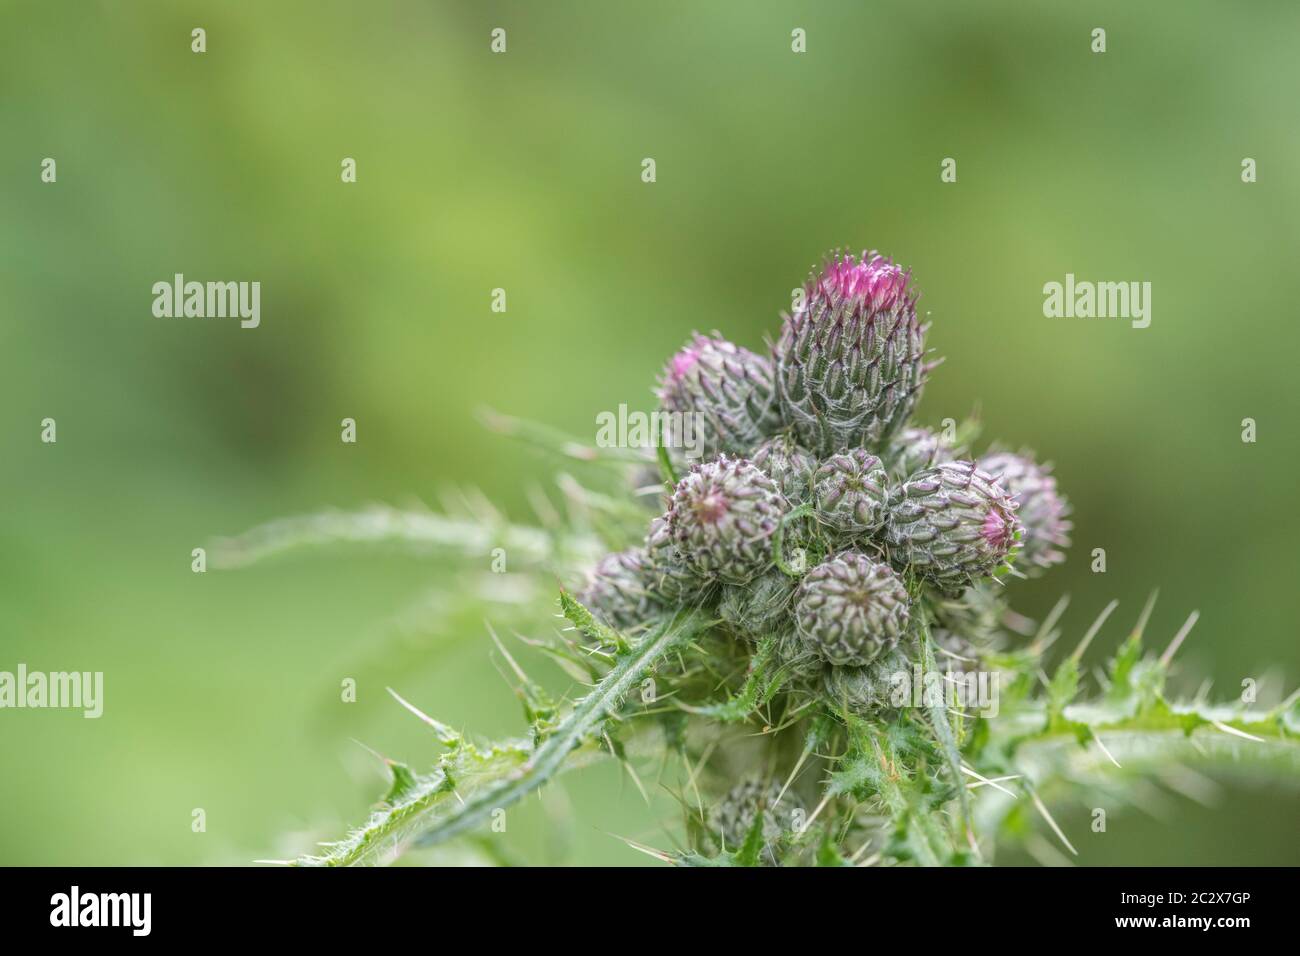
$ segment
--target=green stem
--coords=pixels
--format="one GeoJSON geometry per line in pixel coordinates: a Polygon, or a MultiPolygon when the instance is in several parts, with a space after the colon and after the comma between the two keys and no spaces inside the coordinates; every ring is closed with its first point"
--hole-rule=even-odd
{"type": "MultiPolygon", "coordinates": [[[[971,814],[970,799],[961,769],[961,759],[956,740],[947,716],[947,692],[945,691],[942,699],[928,708],[933,727],[958,794],[962,830],[969,839],[972,849],[977,849],[971,829],[971,814]]],[[[930,637],[926,608],[917,606],[917,619],[919,623],[918,642],[920,647],[922,667],[925,673],[939,673],[930,637]]]]}
{"type": "Polygon", "coordinates": [[[541,785],[557,772],[566,757],[588,737],[594,734],[607,715],[616,710],[629,691],[638,685],[666,654],[693,638],[706,623],[700,611],[688,611],[678,615],[653,631],[628,654],[620,658],[613,668],[533,753],[525,764],[507,779],[486,789],[460,806],[457,811],[423,833],[416,841],[420,847],[442,842],[485,822],[497,810],[510,806],[541,785]]]}
{"type": "Polygon", "coordinates": [[[418,847],[440,843],[486,822],[495,812],[514,804],[562,770],[576,752],[597,749],[605,720],[666,655],[691,640],[711,624],[699,610],[686,610],[664,620],[628,652],[620,655],[613,667],[542,742],[529,752],[514,747],[496,748],[484,758],[478,754],[468,767],[474,777],[490,779],[457,804],[448,799],[456,791],[458,761],[454,759],[416,782],[399,805],[377,811],[366,824],[321,857],[300,860],[304,864],[346,866],[375,862],[385,850],[394,850],[415,833],[418,847]]]}

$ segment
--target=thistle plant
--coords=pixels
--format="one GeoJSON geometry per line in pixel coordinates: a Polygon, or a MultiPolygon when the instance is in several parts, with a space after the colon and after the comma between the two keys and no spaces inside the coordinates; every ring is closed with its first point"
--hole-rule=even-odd
{"type": "MultiPolygon", "coordinates": [[[[367,821],[298,863],[310,866],[380,863],[457,838],[486,842],[488,821],[564,773],[600,761],[619,761],[638,782],[638,768],[660,767],[684,811],[659,845],[627,844],[660,860],[681,865],[962,865],[992,863],[1000,846],[1019,842],[1046,861],[1077,850],[1049,807],[1066,797],[1116,803],[1153,778],[1176,790],[1189,765],[1232,761],[1300,768],[1298,695],[1264,706],[1180,699],[1168,689],[1174,655],[1196,619],[1194,614],[1159,656],[1148,652],[1151,600],[1103,669],[1085,674],[1080,661],[1116,609],[1109,604],[1064,657],[1050,653],[1064,633],[1065,599],[1040,623],[1012,611],[1007,594],[1016,578],[1043,574],[1066,558],[1069,506],[1049,469],[1025,453],[972,455],[973,423],[956,438],[910,421],[924,384],[936,364],[926,354],[910,273],[876,253],[832,256],[785,322],[769,356],[699,334],[669,362],[656,391],[663,411],[693,414],[706,424],[705,457],[683,474],[669,449],[658,448],[656,515],[630,499],[627,488],[653,484],[640,453],[603,453],[542,426],[491,416],[490,425],[596,471],[590,483],[560,475],[565,514],[551,513],[545,529],[515,525],[479,503],[467,514],[380,510],[285,520],[213,547],[214,561],[230,568],[303,543],[395,542],[470,564],[504,548],[525,579],[563,582],[535,607],[525,640],[527,653],[547,657],[585,688],[571,699],[554,699],[500,641],[496,646],[514,677],[528,724],[517,739],[488,743],[452,729],[395,693],[394,698],[427,726],[442,755],[424,772],[388,760],[390,789],[367,821]],[[534,631],[548,610],[561,624],[539,637],[534,631]]],[[[446,589],[461,593],[449,570],[446,589]]]]}

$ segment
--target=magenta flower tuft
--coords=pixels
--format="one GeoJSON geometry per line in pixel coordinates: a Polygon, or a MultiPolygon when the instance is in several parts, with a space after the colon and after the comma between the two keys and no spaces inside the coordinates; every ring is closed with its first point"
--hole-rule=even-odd
{"type": "Polygon", "coordinates": [[[985,541],[989,548],[996,550],[1009,551],[1015,536],[1015,528],[1014,517],[999,510],[990,510],[984,521],[982,532],[985,541]]]}
{"type": "Polygon", "coordinates": [[[831,259],[822,275],[821,283],[842,298],[863,297],[874,311],[893,310],[907,297],[911,272],[893,263],[892,259],[873,253],[864,253],[859,259],[849,255],[831,259]]]}

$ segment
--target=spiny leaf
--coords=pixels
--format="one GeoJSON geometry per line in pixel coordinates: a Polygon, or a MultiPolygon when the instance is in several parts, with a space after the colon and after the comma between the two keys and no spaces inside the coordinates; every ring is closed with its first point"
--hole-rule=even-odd
{"type": "Polygon", "coordinates": [[[231,538],[219,539],[208,546],[210,566],[225,569],[239,568],[293,549],[341,544],[397,544],[423,554],[486,558],[496,547],[509,553],[513,568],[547,567],[567,558],[582,561],[599,555],[599,543],[591,536],[571,531],[557,536],[540,529],[476,517],[456,517],[426,510],[399,509],[384,505],[376,505],[354,512],[333,511],[278,519],[231,538]]]}
{"type": "Polygon", "coordinates": [[[662,439],[661,435],[656,444],[656,460],[667,491],[671,492],[675,487],[679,479],[679,476],[669,454],[667,445],[662,439]]]}
{"type": "Polygon", "coordinates": [[[680,613],[662,622],[647,634],[629,654],[621,658],[589,694],[580,700],[546,740],[534,750],[518,773],[487,787],[426,829],[417,840],[417,845],[426,846],[444,841],[484,822],[494,811],[505,809],[545,782],[558,771],[568,754],[586,739],[597,734],[607,716],[618,708],[628,692],[671,650],[689,641],[709,623],[700,611],[691,610],[680,613]]]}
{"type": "Polygon", "coordinates": [[[767,846],[764,836],[764,828],[767,818],[766,808],[759,806],[756,811],[754,820],[747,832],[742,846],[735,851],[735,863],[740,866],[753,867],[760,865],[762,855],[767,846]]]}
{"type": "Polygon", "coordinates": [[[820,867],[847,867],[852,865],[849,861],[839,850],[829,831],[818,846],[815,858],[815,864],[820,867]]]}
{"type": "Polygon", "coordinates": [[[478,410],[478,417],[485,426],[498,433],[523,441],[544,451],[582,462],[626,464],[640,462],[645,459],[636,449],[617,447],[595,447],[550,425],[503,414],[485,407],[478,410]]]}
{"type": "Polygon", "coordinates": [[[417,786],[417,778],[407,765],[393,760],[386,760],[392,779],[390,788],[384,799],[385,803],[391,805],[396,803],[417,786]]]}
{"type": "Polygon", "coordinates": [[[1058,729],[1065,707],[1076,698],[1079,688],[1079,668],[1076,658],[1069,657],[1060,664],[1047,689],[1048,695],[1047,717],[1050,730],[1058,729]]]}
{"type": "Polygon", "coordinates": [[[618,632],[599,621],[592,613],[565,590],[561,590],[559,598],[561,608],[564,615],[585,637],[599,645],[616,648],[621,654],[629,649],[628,641],[618,632]]]}
{"type": "Polygon", "coordinates": [[[749,718],[760,705],[769,701],[780,685],[785,675],[779,671],[772,673],[772,667],[777,638],[768,636],[760,641],[753,655],[745,682],[739,691],[724,701],[713,705],[695,706],[679,702],[678,706],[687,713],[714,719],[724,723],[735,723],[749,718]]]}
{"type": "Polygon", "coordinates": [[[421,711],[391,688],[385,688],[395,700],[407,710],[433,729],[436,736],[440,743],[449,748],[458,747],[463,741],[462,736],[447,725],[433,718],[421,711]]]}
{"type": "Polygon", "coordinates": [[[1114,699],[1123,699],[1131,694],[1133,672],[1141,659],[1142,645],[1140,634],[1135,631],[1123,644],[1110,665],[1110,671],[1112,683],[1108,696],[1114,699]]]}
{"type": "Polygon", "coordinates": [[[603,755],[605,745],[600,736],[605,720],[632,687],[668,653],[691,640],[711,623],[700,611],[686,611],[660,621],[627,656],[622,657],[586,697],[578,701],[541,745],[525,746],[515,742],[497,745],[485,753],[466,745],[444,756],[436,770],[417,779],[398,803],[375,812],[367,822],[320,856],[300,858],[298,864],[339,866],[382,862],[415,836],[419,846],[437,844],[483,823],[497,810],[504,810],[582,756],[603,755]],[[462,780],[462,802],[447,802],[456,779],[462,780]]]}

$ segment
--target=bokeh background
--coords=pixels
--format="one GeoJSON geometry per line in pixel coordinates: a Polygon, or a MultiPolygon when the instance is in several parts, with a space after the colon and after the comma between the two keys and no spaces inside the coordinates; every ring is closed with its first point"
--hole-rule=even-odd
{"type": "MultiPolygon", "coordinates": [[[[879,247],[913,269],[943,364],[921,406],[928,422],[980,408],[987,432],[1051,458],[1077,512],[1072,560],[1042,581],[1016,585],[1023,610],[1038,615],[1068,591],[1075,635],[1111,597],[1122,604],[1092,656],[1114,649],[1151,589],[1161,589],[1151,631],[1161,645],[1195,607],[1203,617],[1180,655],[1179,686],[1237,695],[1242,678],[1271,676],[1274,695],[1300,678],[1295,620],[1297,267],[1300,7],[1276,1],[1233,11],[1199,0],[1161,11],[1125,3],[495,3],[9,3],[0,12],[0,668],[104,670],[107,713],[98,721],[59,711],[0,711],[0,863],[211,864],[293,856],[359,820],[383,789],[382,766],[365,747],[425,767],[434,743],[382,690],[390,685],[447,721],[492,735],[519,729],[519,710],[486,635],[493,611],[428,603],[443,567],[385,552],[343,551],[286,557],[241,572],[190,573],[190,549],[278,516],[374,502],[434,501],[448,487],[476,486],[516,519],[530,519],[529,487],[548,487],[556,463],[480,427],[473,412],[484,404],[591,437],[598,410],[651,407],[650,387],[665,357],[698,327],[759,348],[809,268],[832,246],[879,247]],[[262,281],[262,325],[152,318],[150,285],[173,275],[262,281]],[[1070,272],[1082,279],[1153,282],[1153,323],[1043,318],[1041,286],[1070,272]],[[339,183],[341,158],[357,158],[359,182],[339,183]],[[358,420],[358,444],[338,441],[343,416],[358,420]],[[507,29],[508,53],[489,53],[489,31],[507,29]],[[58,444],[39,443],[39,422],[57,419],[58,444]],[[338,700],[344,676],[360,683],[355,705],[338,700]],[[58,184],[38,180],[45,156],[57,158],[58,184]],[[942,158],[958,160],[958,183],[940,183],[942,158]],[[1107,550],[1108,573],[1090,573],[1088,552],[1107,550]],[[193,27],[207,29],[208,53],[190,53],[193,27]],[[1258,420],[1258,443],[1240,441],[1242,418],[1258,420]],[[488,309],[494,287],[507,289],[508,313],[488,309]],[[1242,184],[1242,158],[1258,161],[1258,183],[1242,184]],[[657,160],[657,183],[640,182],[642,158],[657,160]],[[807,54],[790,52],[793,28],[807,30],[807,54]],[[1096,26],[1107,29],[1108,52],[1089,51],[1096,26]],[[194,807],[207,811],[207,832],[190,831],[194,807]]],[[[1106,837],[1091,837],[1084,812],[1063,823],[1089,863],[1296,863],[1300,832],[1292,794],[1229,779],[1215,809],[1184,802],[1115,819],[1106,837]]],[[[663,794],[649,808],[613,767],[581,775],[511,815],[510,851],[535,862],[643,863],[611,833],[662,843],[663,794]]]]}

